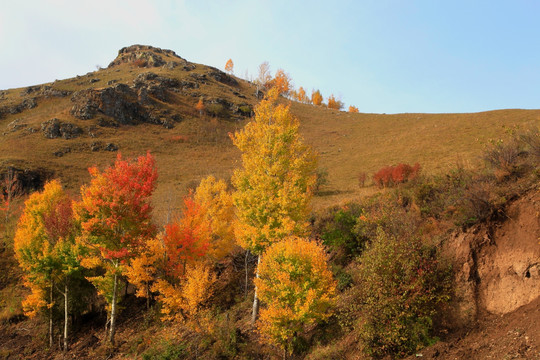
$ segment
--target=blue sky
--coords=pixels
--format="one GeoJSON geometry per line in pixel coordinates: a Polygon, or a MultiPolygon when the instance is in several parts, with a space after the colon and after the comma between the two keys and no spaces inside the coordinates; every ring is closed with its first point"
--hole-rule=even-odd
{"type": "Polygon", "coordinates": [[[111,0],[75,1],[71,0],[25,1],[0,0],[0,89],[27,86],[80,75],[96,69],[96,65],[107,66],[120,48],[134,44],[145,44],[170,49],[190,61],[223,68],[227,59],[233,58],[236,75],[256,75],[258,64],[268,60],[273,72],[281,67],[291,75],[295,85],[309,90],[320,89],[325,98],[332,93],[364,112],[387,113],[416,112],[472,112],[508,108],[540,108],[540,2],[535,0],[489,1],[387,0],[327,1],[187,0],[183,1],[137,0],[123,1],[111,0]]]}

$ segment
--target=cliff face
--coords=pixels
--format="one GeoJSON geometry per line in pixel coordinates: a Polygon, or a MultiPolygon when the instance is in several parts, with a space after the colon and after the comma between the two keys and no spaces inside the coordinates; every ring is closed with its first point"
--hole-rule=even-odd
{"type": "Polygon", "coordinates": [[[499,222],[480,224],[463,233],[456,234],[444,246],[444,252],[452,261],[455,273],[456,291],[452,307],[451,325],[457,327],[467,326],[487,314],[505,315],[540,298],[540,191],[536,190],[516,201],[507,208],[503,220],[499,222]]]}

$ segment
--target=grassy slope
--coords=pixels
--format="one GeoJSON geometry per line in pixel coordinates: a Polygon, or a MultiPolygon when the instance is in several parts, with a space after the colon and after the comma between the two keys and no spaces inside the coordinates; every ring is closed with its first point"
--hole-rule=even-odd
{"type": "MultiPolygon", "coordinates": [[[[443,171],[459,162],[472,166],[476,161],[476,155],[489,139],[500,137],[504,130],[513,126],[525,127],[540,124],[540,110],[504,110],[470,114],[351,114],[304,104],[292,103],[292,111],[301,119],[301,130],[306,140],[321,154],[320,166],[328,171],[329,179],[324,196],[315,198],[315,206],[320,207],[373,192],[372,188],[358,189],[357,174],[362,171],[370,175],[383,166],[401,162],[421,164],[425,172],[432,173],[443,171]]],[[[226,134],[242,126],[246,121],[199,118],[194,110],[194,105],[200,96],[207,98],[224,98],[234,102],[243,101],[253,105],[257,103],[252,86],[241,80],[236,88],[212,80],[189,93],[174,94],[173,104],[160,104],[183,114],[184,120],[173,129],[169,130],[157,125],[124,126],[119,128],[96,128],[97,138],[86,136],[73,140],[45,139],[39,131],[33,134],[21,130],[5,134],[0,143],[0,166],[15,163],[31,168],[42,167],[52,169],[75,193],[80,184],[90,179],[85,168],[95,164],[102,167],[112,162],[116,154],[109,152],[90,152],[89,147],[93,141],[117,143],[125,156],[135,156],[149,150],[156,156],[160,173],[160,185],[155,197],[158,212],[170,205],[162,205],[175,194],[179,196],[185,193],[186,187],[210,173],[227,178],[238,164],[239,155],[226,134]],[[54,157],[53,152],[70,147],[72,151],[62,157],[54,157]],[[237,99],[233,91],[243,94],[247,99],[237,99]],[[176,140],[178,136],[186,136],[188,141],[176,140]]],[[[209,69],[200,64],[191,72],[161,68],[138,68],[127,63],[78,77],[54,82],[50,85],[57,89],[73,91],[89,88],[103,88],[111,80],[131,85],[133,80],[139,73],[151,71],[164,76],[185,80],[192,73],[204,74],[209,69]],[[100,79],[92,84],[89,80],[100,79]]],[[[39,129],[41,122],[56,117],[61,120],[75,123],[84,128],[95,125],[94,120],[78,120],[70,115],[71,102],[69,97],[40,99],[36,108],[0,119],[0,130],[6,131],[9,123],[18,118],[29,126],[39,129]]],[[[0,106],[22,102],[21,89],[8,90],[0,106]]],[[[174,59],[162,53],[166,60],[174,59]]]]}

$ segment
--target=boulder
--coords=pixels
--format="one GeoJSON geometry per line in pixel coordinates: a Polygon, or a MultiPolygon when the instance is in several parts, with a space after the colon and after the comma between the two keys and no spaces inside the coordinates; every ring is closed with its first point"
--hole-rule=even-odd
{"type": "Polygon", "coordinates": [[[238,83],[234,78],[227,74],[222,71],[215,68],[210,68],[212,69],[208,72],[208,76],[219,82],[229,85],[235,86],[239,84],[238,83]]]}
{"type": "Polygon", "coordinates": [[[70,123],[66,123],[62,122],[55,118],[46,121],[41,124],[41,130],[43,134],[46,138],[52,139],[61,137],[65,139],[70,139],[78,137],[83,134],[83,130],[78,126],[74,124],[70,123]]]}

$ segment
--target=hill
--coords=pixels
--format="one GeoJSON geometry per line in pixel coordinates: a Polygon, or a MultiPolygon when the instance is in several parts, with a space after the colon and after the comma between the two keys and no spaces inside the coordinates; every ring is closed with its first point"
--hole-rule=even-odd
{"type": "MultiPolygon", "coordinates": [[[[245,124],[258,100],[256,87],[252,84],[214,68],[190,62],[170,51],[142,45],[134,45],[120,50],[116,59],[106,68],[73,78],[19,89],[0,91],[0,129],[2,133],[0,165],[0,174],[10,167],[16,168],[30,188],[38,186],[46,178],[59,177],[73,192],[89,178],[86,168],[93,165],[104,167],[112,162],[118,150],[130,158],[150,150],[156,157],[160,174],[159,186],[155,198],[157,209],[161,209],[172,190],[181,194],[209,173],[228,179],[240,156],[227,135],[245,124]],[[200,115],[194,107],[200,98],[205,104],[204,114],[200,115]]],[[[505,130],[517,126],[523,128],[540,124],[540,110],[505,110],[468,114],[352,114],[291,101],[291,110],[300,119],[302,136],[320,153],[320,168],[328,174],[328,182],[314,203],[318,208],[373,192],[368,188],[359,189],[357,177],[361,171],[370,175],[385,165],[419,162],[425,173],[439,173],[458,164],[476,167],[477,155],[490,139],[498,139],[505,130]]]]}

